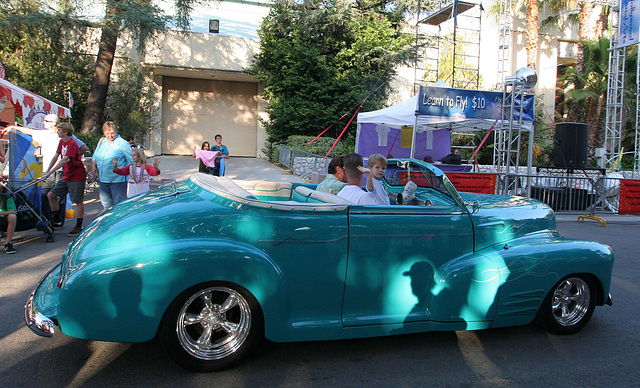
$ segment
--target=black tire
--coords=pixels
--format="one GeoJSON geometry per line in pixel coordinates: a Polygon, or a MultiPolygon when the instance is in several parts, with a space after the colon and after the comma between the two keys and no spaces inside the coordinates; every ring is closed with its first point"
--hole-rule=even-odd
{"type": "Polygon", "coordinates": [[[264,338],[264,321],[262,311],[256,299],[246,289],[234,284],[223,282],[216,282],[197,285],[185,291],[174,300],[166,311],[160,326],[160,336],[163,347],[167,353],[178,365],[195,372],[211,372],[229,368],[244,359],[264,338]]]}
{"type": "Polygon", "coordinates": [[[562,335],[575,333],[582,329],[589,321],[595,309],[596,301],[595,288],[589,278],[578,275],[573,275],[563,279],[554,286],[544,300],[536,318],[537,323],[549,332],[562,335]]]}

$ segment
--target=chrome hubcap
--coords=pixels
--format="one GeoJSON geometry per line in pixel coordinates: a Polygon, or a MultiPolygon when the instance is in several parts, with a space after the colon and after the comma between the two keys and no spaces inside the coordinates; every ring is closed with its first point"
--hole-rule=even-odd
{"type": "Polygon", "coordinates": [[[234,290],[226,287],[212,287],[200,291],[192,296],[184,305],[179,314],[176,330],[179,342],[186,351],[195,357],[205,360],[215,360],[227,357],[237,351],[245,342],[249,334],[251,326],[251,316],[248,302],[243,296],[234,290]]]}
{"type": "Polygon", "coordinates": [[[562,282],[554,291],[552,303],[552,311],[555,318],[558,323],[563,326],[571,326],[581,321],[588,311],[590,302],[590,293],[588,285],[582,278],[569,278],[562,282]]]}

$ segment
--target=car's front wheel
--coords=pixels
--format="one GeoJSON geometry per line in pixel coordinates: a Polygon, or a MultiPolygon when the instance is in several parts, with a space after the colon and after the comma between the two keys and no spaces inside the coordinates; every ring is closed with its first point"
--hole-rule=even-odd
{"type": "Polygon", "coordinates": [[[228,368],[240,361],[261,341],[264,335],[264,325],[262,312],[256,299],[245,289],[235,284],[223,283],[209,283],[193,287],[184,292],[174,300],[167,310],[161,324],[160,335],[164,349],[175,362],[187,369],[199,372],[209,372],[228,368]]]}
{"type": "Polygon", "coordinates": [[[562,280],[555,285],[546,297],[538,314],[537,321],[546,330],[555,334],[572,334],[582,329],[587,323],[594,312],[596,300],[595,295],[595,290],[590,280],[585,277],[577,276],[572,276],[562,280]]]}

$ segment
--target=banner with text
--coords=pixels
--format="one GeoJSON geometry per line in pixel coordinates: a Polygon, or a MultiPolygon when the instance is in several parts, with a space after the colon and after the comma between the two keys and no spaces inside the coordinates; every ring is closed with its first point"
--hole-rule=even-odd
{"type": "Polygon", "coordinates": [[[619,207],[618,214],[640,214],[640,180],[624,180],[624,179],[620,181],[620,192],[619,207]]]}
{"type": "MultiPolygon", "coordinates": [[[[418,113],[422,115],[431,116],[450,117],[458,119],[487,119],[502,120],[503,93],[499,92],[425,86],[420,84],[418,107],[418,113]]],[[[523,121],[534,121],[534,95],[524,95],[524,99],[516,97],[513,102],[515,115],[519,119],[520,107],[523,103],[523,121]]],[[[511,95],[507,94],[507,104],[511,104],[511,95]]]]}
{"type": "Polygon", "coordinates": [[[640,23],[640,13],[638,8],[640,0],[622,0],[620,4],[618,46],[620,48],[625,47],[639,43],[640,23]]]}
{"type": "Polygon", "coordinates": [[[497,174],[479,173],[446,173],[447,176],[457,190],[461,192],[466,192],[486,194],[495,194],[497,174]]]}

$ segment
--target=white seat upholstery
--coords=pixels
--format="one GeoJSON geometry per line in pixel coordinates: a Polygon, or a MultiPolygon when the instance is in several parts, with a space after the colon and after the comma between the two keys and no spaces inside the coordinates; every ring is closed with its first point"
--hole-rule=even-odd
{"type": "Polygon", "coordinates": [[[336,195],[324,192],[313,190],[309,197],[326,203],[341,204],[350,204],[351,202],[336,195]]]}
{"type": "Polygon", "coordinates": [[[280,182],[258,181],[234,180],[234,182],[242,188],[250,192],[254,195],[262,197],[289,199],[291,198],[292,190],[292,182],[280,182]]]}
{"type": "Polygon", "coordinates": [[[257,199],[257,197],[251,193],[245,190],[226,177],[219,177],[207,174],[197,173],[193,175],[197,180],[205,185],[221,190],[242,198],[251,199],[257,199]]]}
{"type": "Polygon", "coordinates": [[[335,204],[350,204],[351,202],[332,194],[324,192],[317,191],[309,188],[305,186],[297,186],[295,189],[295,193],[296,193],[305,198],[306,198],[306,202],[319,202],[335,204]]]}
{"type": "Polygon", "coordinates": [[[298,186],[295,188],[295,192],[306,198],[308,198],[314,190],[309,188],[305,186],[298,186]]]}

